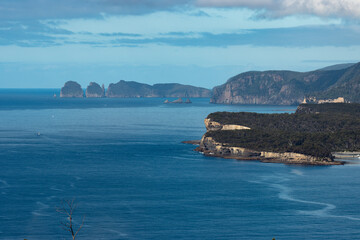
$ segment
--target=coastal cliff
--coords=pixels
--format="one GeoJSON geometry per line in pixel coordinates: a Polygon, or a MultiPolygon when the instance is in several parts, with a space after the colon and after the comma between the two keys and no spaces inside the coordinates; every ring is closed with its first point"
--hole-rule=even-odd
{"type": "Polygon", "coordinates": [[[207,131],[201,139],[199,146],[196,150],[203,153],[208,156],[212,156],[245,160],[258,160],[264,162],[276,162],[290,164],[319,165],[339,165],[344,163],[335,160],[334,152],[355,152],[360,150],[360,104],[356,104],[334,103],[334,104],[325,103],[323,104],[301,104],[295,114],[263,114],[243,112],[236,113],[230,112],[219,112],[210,114],[204,121],[207,131]]]}
{"type": "Polygon", "coordinates": [[[80,85],[76,82],[73,81],[69,81],[65,83],[64,87],[61,88],[60,95],[61,98],[82,98],[84,97],[84,93],[83,90],[80,85]]]}
{"type": "Polygon", "coordinates": [[[194,150],[201,152],[205,155],[208,156],[225,158],[241,160],[255,160],[263,162],[274,163],[296,164],[301,165],[341,165],[344,163],[337,161],[333,161],[330,157],[319,158],[308,155],[298,153],[290,152],[277,152],[257,151],[245,148],[239,147],[230,146],[229,144],[217,142],[211,137],[207,137],[205,136],[201,139],[199,147],[194,150]]]}
{"type": "Polygon", "coordinates": [[[348,64],[335,67],[330,67],[309,72],[279,71],[267,71],[261,72],[255,71],[242,73],[231,78],[224,84],[213,88],[211,100],[212,103],[233,104],[262,104],[285,105],[297,105],[308,99],[316,99],[321,103],[343,98],[343,102],[360,102],[360,63],[357,64],[348,64]]]}

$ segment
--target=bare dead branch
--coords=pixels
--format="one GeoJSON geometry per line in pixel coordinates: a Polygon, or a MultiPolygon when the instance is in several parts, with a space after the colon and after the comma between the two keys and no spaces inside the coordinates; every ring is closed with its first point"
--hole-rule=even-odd
{"type": "Polygon", "coordinates": [[[77,235],[82,228],[84,224],[85,216],[83,216],[81,225],[76,229],[74,226],[73,221],[73,217],[76,207],[77,209],[77,204],[75,204],[75,200],[73,199],[71,200],[65,200],[61,202],[61,206],[57,208],[56,209],[57,212],[66,216],[67,221],[65,222],[61,222],[62,228],[67,231],[71,233],[72,237],[73,240],[75,240],[77,235]]]}
{"type": "Polygon", "coordinates": [[[75,238],[78,233],[82,228],[84,224],[85,216],[85,214],[82,219],[82,222],[80,226],[76,232],[74,236],[75,238]]]}

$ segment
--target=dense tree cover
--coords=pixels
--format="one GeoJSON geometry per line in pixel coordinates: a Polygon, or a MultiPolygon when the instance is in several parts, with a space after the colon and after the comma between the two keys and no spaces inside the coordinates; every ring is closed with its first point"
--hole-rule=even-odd
{"type": "Polygon", "coordinates": [[[247,126],[252,130],[224,131],[209,131],[206,136],[213,137],[216,141],[229,144],[229,145],[247,148],[260,151],[285,152],[293,152],[305,154],[317,157],[331,157],[331,152],[340,151],[356,151],[360,150],[360,104],[323,104],[319,105],[302,105],[298,108],[304,108],[294,114],[266,114],[248,113],[242,112],[238,113],[220,112],[210,114],[208,117],[213,120],[225,124],[237,124],[247,126]]]}
{"type": "Polygon", "coordinates": [[[300,112],[299,110],[294,114],[263,114],[243,112],[234,113],[230,112],[220,112],[212,113],[207,117],[212,120],[224,124],[233,124],[246,126],[252,129],[277,130],[288,131],[313,132],[321,132],[325,131],[336,132],[342,130],[352,129],[355,130],[360,130],[360,104],[318,104],[316,108],[313,104],[306,108],[306,105],[300,105],[298,109],[303,108],[300,112]]]}
{"type": "Polygon", "coordinates": [[[352,104],[346,103],[327,103],[325,104],[301,104],[297,109],[296,114],[318,113],[344,114],[349,115],[355,117],[355,116],[360,117],[360,104],[356,103],[350,103],[352,104]]]}

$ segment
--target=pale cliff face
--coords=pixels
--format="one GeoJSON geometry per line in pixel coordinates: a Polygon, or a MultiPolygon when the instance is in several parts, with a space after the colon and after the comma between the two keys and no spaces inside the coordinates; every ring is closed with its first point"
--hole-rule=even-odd
{"type": "Polygon", "coordinates": [[[238,147],[229,146],[228,144],[215,141],[212,137],[206,137],[205,134],[201,140],[200,146],[196,149],[208,156],[220,157],[236,159],[243,160],[257,160],[265,162],[277,162],[289,164],[299,164],[322,165],[337,165],[342,163],[335,162],[330,159],[325,158],[319,159],[315,157],[297,153],[287,152],[280,153],[274,152],[256,151],[249,149],[238,147]]]}
{"type": "Polygon", "coordinates": [[[212,120],[208,118],[207,117],[204,121],[206,128],[208,131],[225,130],[249,130],[250,128],[245,126],[229,124],[222,124],[212,120]]]}

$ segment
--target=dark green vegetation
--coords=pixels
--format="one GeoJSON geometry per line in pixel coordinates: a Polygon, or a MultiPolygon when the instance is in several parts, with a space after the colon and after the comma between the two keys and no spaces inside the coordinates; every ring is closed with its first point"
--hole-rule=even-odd
{"type": "Polygon", "coordinates": [[[300,104],[296,111],[297,114],[316,113],[324,113],[339,114],[350,115],[354,117],[352,118],[359,118],[360,116],[360,104],[356,103],[348,104],[343,103],[339,103],[335,104],[300,104]]]}
{"type": "Polygon", "coordinates": [[[309,72],[278,71],[252,72],[248,72],[240,74],[229,79],[225,84],[218,86],[213,89],[213,95],[210,102],[217,103],[242,104],[272,104],[287,105],[298,104],[302,102],[304,98],[313,97],[317,99],[334,99],[340,97],[344,97],[346,101],[355,102],[360,102],[360,63],[355,64],[346,64],[333,66],[326,68],[309,72]]]}
{"type": "Polygon", "coordinates": [[[298,111],[294,114],[268,114],[246,113],[242,112],[238,113],[221,112],[213,113],[208,116],[211,120],[224,124],[234,124],[246,126],[251,128],[251,130],[221,131],[207,131],[206,137],[213,137],[215,141],[228,144],[234,146],[246,148],[258,151],[285,152],[291,152],[300,153],[317,157],[332,157],[331,153],[338,151],[356,151],[360,150],[360,104],[323,104],[315,105],[310,104],[299,106],[298,111]]]}

